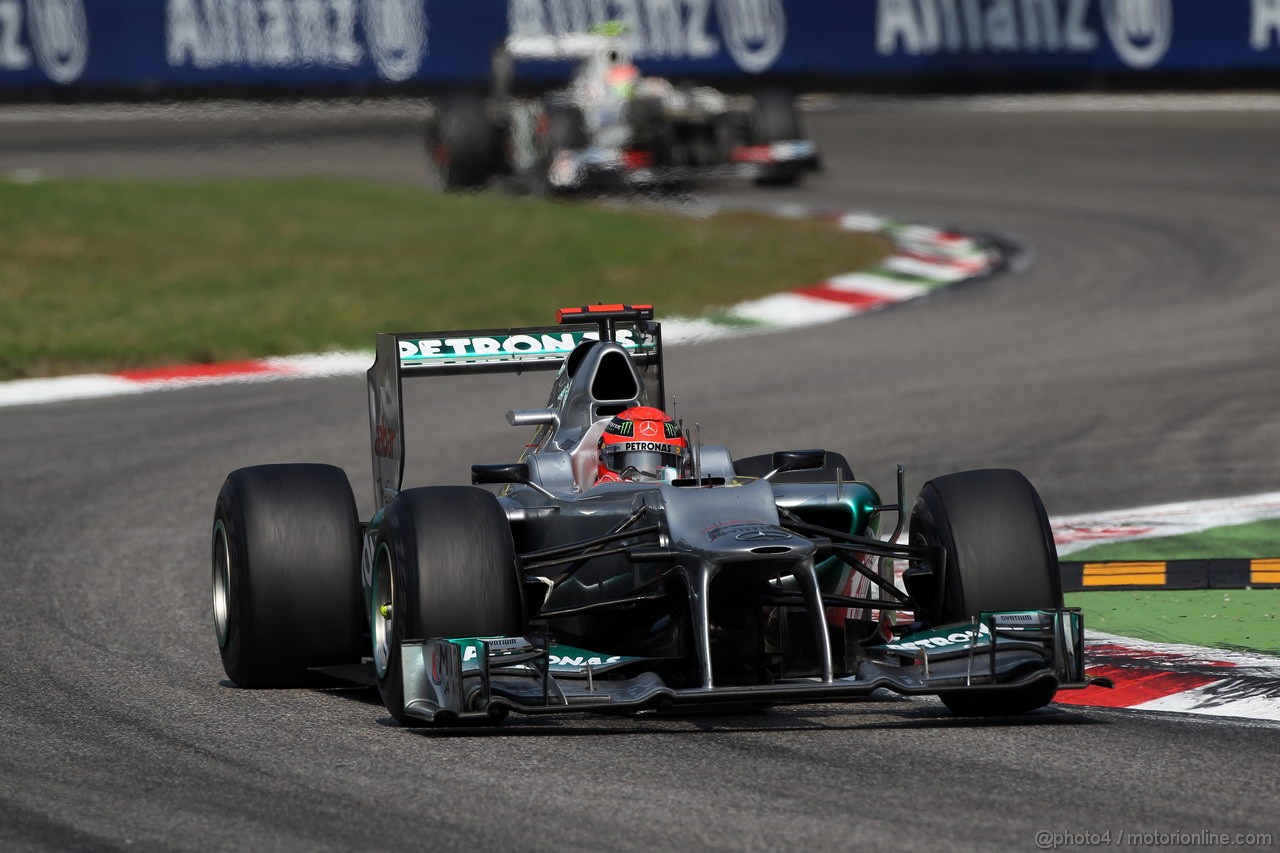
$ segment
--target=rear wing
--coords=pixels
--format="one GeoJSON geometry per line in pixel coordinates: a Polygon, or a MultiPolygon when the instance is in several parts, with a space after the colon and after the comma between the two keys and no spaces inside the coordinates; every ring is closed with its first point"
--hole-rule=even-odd
{"type": "MultiPolygon", "coordinates": [[[[575,32],[558,35],[511,35],[492,53],[491,81],[494,94],[500,98],[510,96],[515,82],[517,65],[541,65],[545,69],[583,61],[605,53],[611,49],[623,50],[626,42],[616,37],[600,33],[575,32]]],[[[561,73],[550,75],[558,79],[561,73]]]]}
{"type": "Polygon", "coordinates": [[[367,373],[375,502],[380,510],[401,490],[405,455],[403,427],[402,382],[405,378],[478,373],[517,373],[559,370],[575,347],[588,340],[614,340],[626,350],[642,376],[649,376],[658,407],[664,400],[660,324],[652,321],[652,306],[610,305],[558,310],[556,316],[561,325],[477,330],[381,333],[376,336],[375,361],[367,373]]]}
{"type": "Polygon", "coordinates": [[[515,34],[508,36],[503,45],[502,50],[513,59],[519,61],[563,61],[587,58],[603,51],[616,42],[614,38],[605,35],[592,33],[567,33],[559,35],[521,35],[515,34]]]}

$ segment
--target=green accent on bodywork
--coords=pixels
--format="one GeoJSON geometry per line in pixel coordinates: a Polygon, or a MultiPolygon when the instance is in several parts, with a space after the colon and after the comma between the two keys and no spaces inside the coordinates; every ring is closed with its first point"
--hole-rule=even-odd
{"type": "MultiPolygon", "coordinates": [[[[538,332],[538,337],[526,333],[507,334],[497,333],[476,335],[468,334],[440,337],[415,337],[398,339],[400,364],[467,361],[517,361],[527,358],[558,356],[565,356],[586,339],[598,339],[600,333],[592,331],[538,332]]],[[[615,341],[628,350],[644,351],[655,349],[653,338],[641,336],[629,329],[618,329],[615,333],[615,341]]]]}
{"type": "Polygon", "coordinates": [[[878,494],[868,486],[864,486],[865,492],[856,502],[855,523],[855,529],[861,529],[864,536],[873,537],[878,537],[880,516],[875,510],[875,506],[879,505],[880,499],[878,494]]]}
{"type": "MultiPolygon", "coordinates": [[[[1015,611],[985,612],[980,615],[976,635],[971,625],[957,624],[914,633],[876,647],[911,654],[925,650],[932,652],[952,652],[965,650],[974,647],[989,647],[991,639],[990,623],[992,618],[1003,617],[1008,620],[1023,616],[1033,618],[1036,624],[1025,626],[1038,635],[1048,627],[1042,623],[1056,617],[1056,612],[1029,610],[1015,611]]],[[[1018,642],[1018,625],[997,625],[996,646],[1004,642],[1018,642]]],[[[1079,630],[1082,616],[1079,612],[1067,612],[1066,616],[1069,621],[1068,631],[1072,634],[1079,630]]]]}
{"type": "MultiPolygon", "coordinates": [[[[879,516],[872,508],[880,502],[877,494],[868,484],[858,481],[850,481],[843,484],[841,496],[836,503],[843,506],[848,510],[851,520],[849,529],[842,532],[874,538],[878,536],[879,516]]],[[[822,592],[836,592],[851,570],[839,557],[831,556],[814,565],[822,592]]],[[[805,505],[791,508],[802,516],[805,505]]],[[[823,503],[820,508],[829,508],[831,504],[823,503]]]]}
{"type": "MultiPolygon", "coordinates": [[[[586,665],[590,664],[594,672],[599,673],[630,663],[650,659],[642,657],[611,655],[570,646],[553,643],[549,648],[551,672],[562,674],[581,674],[585,672],[586,665]]],[[[462,647],[462,664],[464,673],[477,671],[479,667],[478,663],[482,641],[500,640],[504,638],[494,637],[449,638],[449,642],[462,647]]]]}
{"type": "Polygon", "coordinates": [[[990,632],[985,624],[979,624],[977,643],[971,641],[974,634],[973,629],[959,626],[928,630],[908,635],[879,647],[895,651],[912,653],[925,649],[931,651],[953,651],[966,649],[972,646],[988,646],[990,632]]]}

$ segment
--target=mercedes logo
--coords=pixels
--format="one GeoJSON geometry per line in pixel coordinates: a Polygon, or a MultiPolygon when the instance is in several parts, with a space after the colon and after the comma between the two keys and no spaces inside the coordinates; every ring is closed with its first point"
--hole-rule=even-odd
{"type": "Polygon", "coordinates": [[[782,530],[759,529],[741,533],[736,535],[735,539],[739,541],[751,542],[760,541],[776,541],[790,539],[792,535],[782,530]]]}

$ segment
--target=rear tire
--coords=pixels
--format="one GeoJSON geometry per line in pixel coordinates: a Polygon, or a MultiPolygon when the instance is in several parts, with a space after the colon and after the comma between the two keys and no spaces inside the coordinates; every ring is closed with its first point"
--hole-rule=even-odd
{"type": "Polygon", "coordinates": [[[241,468],[229,474],[217,498],[212,539],[215,629],[225,672],[232,681],[245,688],[280,688],[330,683],[307,668],[360,662],[362,634],[359,527],[353,495],[345,472],[333,466],[314,464],[284,464],[241,468]]]}
{"type": "Polygon", "coordinates": [[[454,98],[442,106],[438,118],[428,130],[426,141],[429,155],[438,174],[438,180],[443,190],[452,191],[480,188],[498,171],[499,157],[498,135],[488,115],[484,100],[478,96],[466,95],[454,98]]]}
{"type": "MultiPolygon", "coordinates": [[[[941,545],[947,556],[942,589],[914,590],[912,594],[926,603],[928,621],[936,625],[968,621],[986,611],[1054,609],[1063,605],[1058,561],[1046,512],[1035,488],[1020,472],[1003,469],[988,469],[945,475],[925,484],[912,510],[910,525],[911,544],[941,545]]],[[[1001,715],[1022,713],[1050,703],[1057,688],[1050,680],[1011,691],[978,691],[943,694],[941,699],[954,713],[962,715],[1001,715]]]]}
{"type": "Polygon", "coordinates": [[[584,115],[579,107],[565,104],[553,104],[546,107],[547,125],[547,147],[552,151],[560,149],[579,149],[586,148],[588,144],[588,136],[584,115]]]}
{"type": "Polygon", "coordinates": [[[405,641],[441,637],[520,636],[524,628],[523,602],[510,525],[496,498],[485,490],[468,486],[443,486],[403,490],[387,508],[377,532],[373,577],[371,621],[379,689],[387,710],[401,725],[420,726],[425,721],[404,714],[404,687],[401,668],[401,646],[405,641]]]}
{"type": "Polygon", "coordinates": [[[560,189],[551,184],[550,172],[556,152],[563,150],[580,151],[588,146],[588,134],[584,117],[580,108],[573,105],[556,103],[545,105],[546,130],[536,141],[537,157],[531,182],[533,193],[540,196],[550,196],[560,189]]]}
{"type": "Polygon", "coordinates": [[[673,165],[672,126],[667,117],[666,109],[660,97],[641,97],[628,102],[625,109],[626,120],[630,130],[631,140],[631,147],[649,151],[652,155],[656,165],[673,165]]]}
{"type": "Polygon", "coordinates": [[[751,145],[752,140],[751,131],[752,113],[745,111],[735,111],[724,114],[716,124],[715,135],[719,161],[725,163],[730,162],[733,151],[741,146],[751,145]]]}
{"type": "MultiPolygon", "coordinates": [[[[777,142],[801,139],[803,135],[794,97],[790,92],[776,89],[767,89],[756,93],[752,132],[753,144],[765,145],[777,142]]],[[[799,182],[800,172],[794,168],[779,168],[756,179],[757,184],[763,186],[790,186],[799,182]]]]}

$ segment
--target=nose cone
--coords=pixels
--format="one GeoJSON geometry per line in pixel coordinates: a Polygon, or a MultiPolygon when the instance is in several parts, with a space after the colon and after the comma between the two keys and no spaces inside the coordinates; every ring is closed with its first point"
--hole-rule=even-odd
{"type": "Polygon", "coordinates": [[[709,488],[686,488],[660,484],[672,546],[692,552],[713,563],[752,562],[786,563],[812,556],[815,549],[813,543],[780,527],[773,491],[769,482],[761,480],[747,485],[709,488]]]}
{"type": "Polygon", "coordinates": [[[744,522],[730,522],[708,529],[701,556],[706,563],[715,566],[721,578],[732,577],[736,583],[759,583],[775,577],[790,575],[813,563],[816,547],[811,541],[788,531],[775,524],[744,522]]]}
{"type": "Polygon", "coordinates": [[[814,553],[813,543],[774,524],[749,522],[728,522],[706,530],[704,548],[709,558],[722,562],[751,559],[761,557],[776,558],[786,556],[803,557],[814,553]]]}

